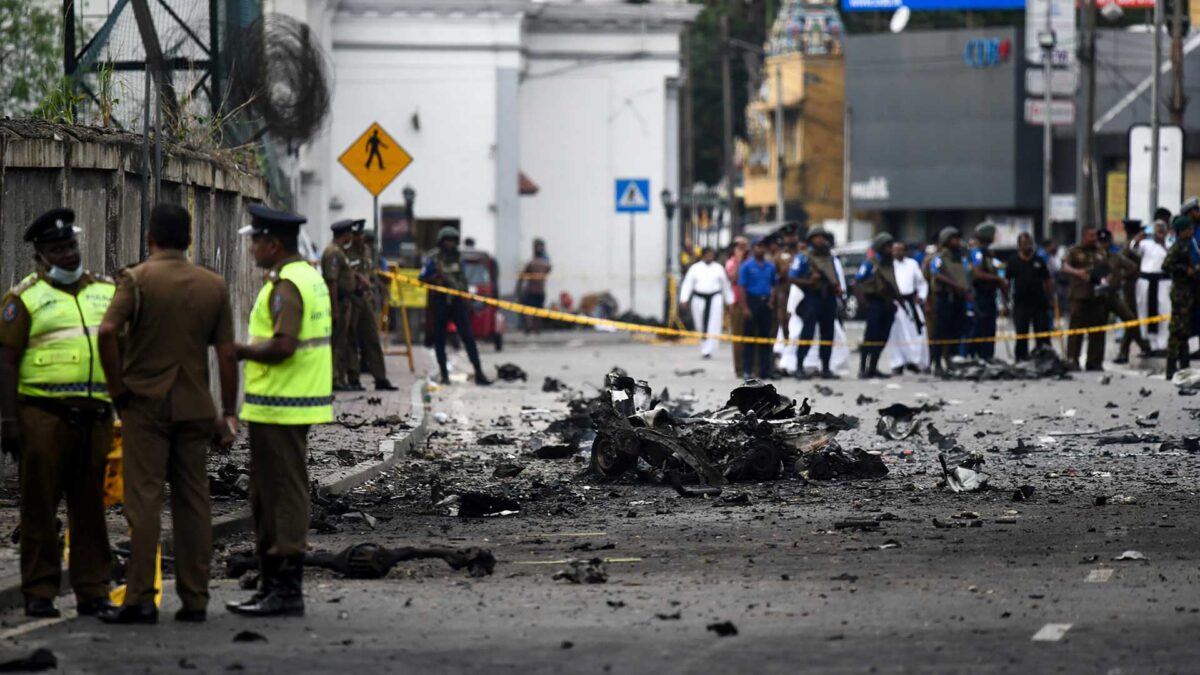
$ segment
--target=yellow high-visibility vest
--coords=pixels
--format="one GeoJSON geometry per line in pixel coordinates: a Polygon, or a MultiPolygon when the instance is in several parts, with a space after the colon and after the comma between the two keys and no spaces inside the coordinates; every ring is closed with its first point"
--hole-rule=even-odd
{"type": "Polygon", "coordinates": [[[115,292],[115,285],[105,280],[97,279],[85,286],[75,295],[63,291],[35,274],[29,276],[18,285],[16,293],[30,314],[31,322],[28,342],[20,364],[18,390],[21,395],[54,398],[83,397],[110,401],[97,345],[97,330],[115,292]]]}
{"type": "Polygon", "coordinates": [[[306,425],[332,422],[332,351],[330,341],[332,330],[332,311],[327,287],[320,273],[303,260],[286,265],[264,285],[251,311],[249,332],[252,343],[270,340],[274,334],[274,325],[270,305],[272,291],[277,280],[288,280],[299,290],[303,303],[303,314],[297,349],[291,357],[279,363],[271,364],[248,361],[245,367],[245,396],[240,416],[244,421],[283,425],[306,425]]]}

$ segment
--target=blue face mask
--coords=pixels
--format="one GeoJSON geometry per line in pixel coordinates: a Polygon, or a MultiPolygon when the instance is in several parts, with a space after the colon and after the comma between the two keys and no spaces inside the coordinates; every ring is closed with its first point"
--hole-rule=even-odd
{"type": "Polygon", "coordinates": [[[53,281],[61,285],[70,285],[79,281],[83,273],[82,264],[74,270],[66,270],[57,266],[51,266],[46,275],[53,281]]]}

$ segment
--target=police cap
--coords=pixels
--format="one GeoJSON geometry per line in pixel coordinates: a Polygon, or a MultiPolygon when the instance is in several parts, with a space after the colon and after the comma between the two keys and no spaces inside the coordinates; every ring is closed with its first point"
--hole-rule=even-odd
{"type": "Polygon", "coordinates": [[[1180,207],[1180,213],[1185,215],[1190,211],[1194,209],[1200,209],[1200,198],[1193,196],[1186,200],[1180,207]]]}
{"type": "Polygon", "coordinates": [[[69,208],[54,208],[40,215],[27,226],[24,232],[24,241],[37,244],[63,240],[71,238],[78,234],[81,229],[72,225],[75,219],[75,212],[69,208]]]}
{"type": "Polygon", "coordinates": [[[333,223],[330,227],[331,230],[335,236],[339,236],[353,230],[357,221],[353,219],[343,219],[333,223]]]}
{"type": "Polygon", "coordinates": [[[260,235],[272,234],[289,235],[298,234],[299,227],[306,222],[306,218],[300,215],[270,208],[258,203],[252,203],[247,206],[247,211],[251,217],[251,224],[239,229],[239,234],[260,235]]]}
{"type": "Polygon", "coordinates": [[[365,228],[365,219],[354,219],[352,227],[354,232],[360,234],[364,232],[365,228]]]}

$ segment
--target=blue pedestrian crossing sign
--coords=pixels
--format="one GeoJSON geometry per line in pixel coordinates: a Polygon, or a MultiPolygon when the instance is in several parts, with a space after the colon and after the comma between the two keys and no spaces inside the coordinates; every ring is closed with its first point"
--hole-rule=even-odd
{"type": "Polygon", "coordinates": [[[650,211],[650,179],[634,178],[618,178],[615,182],[615,201],[617,213],[645,213],[650,211]]]}

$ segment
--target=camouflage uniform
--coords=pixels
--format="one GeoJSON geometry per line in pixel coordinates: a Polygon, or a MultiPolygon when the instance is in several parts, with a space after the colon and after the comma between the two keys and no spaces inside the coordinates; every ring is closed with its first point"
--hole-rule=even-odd
{"type": "Polygon", "coordinates": [[[1172,312],[1169,327],[1168,348],[1168,371],[1173,370],[1173,365],[1177,363],[1182,368],[1189,367],[1188,343],[1191,333],[1195,294],[1195,274],[1191,259],[1190,241],[1180,238],[1171,246],[1163,263],[1162,269],[1171,279],[1170,299],[1172,312]]]}

